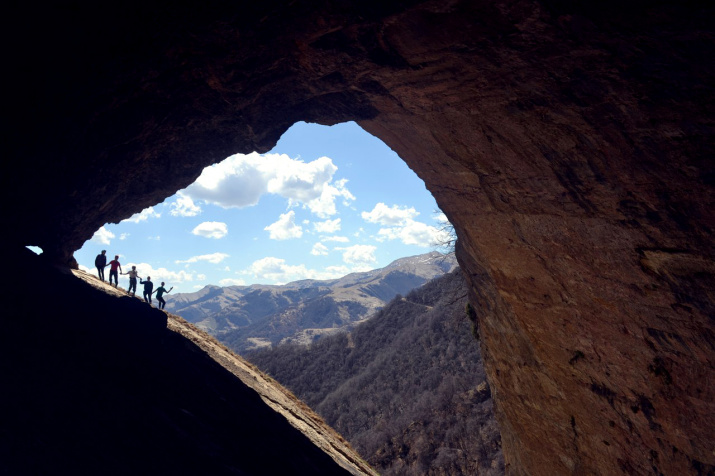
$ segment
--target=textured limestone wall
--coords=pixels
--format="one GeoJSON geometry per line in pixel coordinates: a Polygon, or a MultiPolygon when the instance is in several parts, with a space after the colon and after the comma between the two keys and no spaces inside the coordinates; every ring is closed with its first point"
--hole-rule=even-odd
{"type": "Polygon", "coordinates": [[[122,5],[110,18],[85,10],[12,11],[16,26],[3,32],[17,48],[9,53],[12,131],[4,142],[15,171],[3,176],[2,198],[24,204],[7,210],[11,245],[41,245],[49,258],[71,264],[71,255],[102,223],[119,221],[189,184],[205,166],[236,152],[268,151],[283,131],[298,119],[329,124],[352,119],[387,143],[421,176],[459,233],[458,256],[479,306],[483,353],[499,413],[507,464],[512,474],[706,474],[715,467],[714,301],[713,198],[713,10],[692,2],[632,3],[462,1],[388,2],[269,2],[249,9],[214,1],[200,8],[170,4],[122,5]]]}

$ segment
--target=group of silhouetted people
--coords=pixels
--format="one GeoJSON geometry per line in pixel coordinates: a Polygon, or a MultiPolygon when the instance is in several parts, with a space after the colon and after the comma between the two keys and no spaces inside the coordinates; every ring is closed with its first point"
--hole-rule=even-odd
{"type": "Polygon", "coordinates": [[[138,276],[138,272],[135,265],[128,273],[123,273],[119,261],[119,256],[115,255],[115,259],[107,263],[106,250],[102,250],[100,254],[96,257],[95,262],[100,280],[104,282],[104,268],[110,265],[109,284],[112,285],[112,277],[114,282],[113,286],[118,287],[118,274],[125,274],[129,276],[129,285],[127,293],[134,296],[136,292],[137,278],[144,287],[143,292],[144,301],[150,304],[152,303],[152,296],[156,291],[156,296],[160,309],[164,309],[166,303],[163,297],[164,294],[168,294],[173,288],[172,286],[168,291],[164,287],[165,283],[163,281],[160,287],[155,290],[153,288],[154,285],[149,276],[144,280],[138,276]]]}
{"type": "Polygon", "coordinates": [[[121,271],[121,266],[118,260],[119,256],[115,254],[115,259],[109,262],[109,265],[107,262],[106,250],[102,250],[100,254],[95,258],[95,265],[98,271],[98,276],[100,280],[104,281],[104,267],[110,266],[109,280],[110,286],[112,283],[112,278],[114,278],[114,286],[116,287],[118,284],[118,275],[117,270],[121,271]]]}

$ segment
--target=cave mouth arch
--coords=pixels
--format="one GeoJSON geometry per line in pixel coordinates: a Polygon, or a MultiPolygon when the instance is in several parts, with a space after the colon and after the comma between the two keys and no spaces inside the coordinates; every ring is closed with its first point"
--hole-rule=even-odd
{"type": "Polygon", "coordinates": [[[332,7],[280,1],[246,7],[228,2],[204,9],[158,4],[144,11],[131,2],[98,23],[59,6],[37,12],[35,4],[16,2],[7,7],[12,22],[2,33],[11,49],[7,115],[14,123],[4,142],[13,173],[2,174],[5,209],[9,248],[38,244],[48,260],[71,266],[73,252],[104,223],[121,220],[193,182],[203,167],[237,151],[268,151],[286,128],[300,119],[329,125],[351,119],[390,146],[421,177],[459,234],[458,256],[472,286],[472,300],[485,312],[479,316],[490,379],[500,407],[505,459],[518,471],[539,475],[544,468],[597,473],[642,472],[685,473],[715,466],[712,448],[715,409],[712,365],[714,248],[712,122],[713,47],[712,8],[695,2],[604,3],[596,10],[583,3],[458,1],[348,2],[332,7]]]}
{"type": "Polygon", "coordinates": [[[94,259],[103,249],[111,259],[117,252],[125,269],[135,264],[141,276],[152,275],[154,281],[165,280],[177,288],[175,292],[192,292],[209,285],[283,284],[304,279],[336,279],[351,273],[381,268],[398,259],[437,250],[448,251],[442,244],[449,242],[449,223],[422,182],[390,148],[352,122],[326,126],[301,122],[290,127],[271,150],[263,154],[235,154],[205,169],[195,182],[159,203],[149,207],[116,224],[105,224],[73,255],[83,270],[95,274],[94,259]]]}

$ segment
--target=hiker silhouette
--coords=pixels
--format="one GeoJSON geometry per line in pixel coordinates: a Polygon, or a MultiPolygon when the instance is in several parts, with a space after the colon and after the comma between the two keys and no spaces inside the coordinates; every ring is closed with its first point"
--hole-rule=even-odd
{"type": "Polygon", "coordinates": [[[153,288],[153,284],[150,279],[149,275],[146,280],[141,280],[140,283],[144,286],[143,295],[145,301],[151,304],[152,300],[153,288]]]}
{"type": "Polygon", "coordinates": [[[163,298],[163,294],[167,294],[174,288],[172,287],[168,290],[167,291],[164,287],[165,283],[161,281],[161,286],[155,290],[156,294],[157,301],[159,302],[159,307],[160,309],[164,309],[166,303],[164,299],[163,298]]]}
{"type": "Polygon", "coordinates": [[[115,259],[109,262],[110,270],[109,276],[109,280],[110,286],[112,283],[112,278],[114,278],[114,286],[117,287],[118,285],[118,274],[117,270],[121,271],[121,265],[119,261],[118,262],[119,256],[115,254],[115,259]]]}
{"type": "Polygon", "coordinates": [[[128,295],[130,293],[134,296],[136,291],[138,272],[136,269],[136,266],[132,266],[132,269],[126,273],[121,273],[124,274],[129,275],[129,286],[127,291],[128,295]]]}
{"type": "Polygon", "coordinates": [[[98,276],[101,281],[105,281],[104,268],[106,267],[107,263],[106,250],[102,250],[100,254],[99,253],[95,259],[95,265],[98,272],[98,276]]]}

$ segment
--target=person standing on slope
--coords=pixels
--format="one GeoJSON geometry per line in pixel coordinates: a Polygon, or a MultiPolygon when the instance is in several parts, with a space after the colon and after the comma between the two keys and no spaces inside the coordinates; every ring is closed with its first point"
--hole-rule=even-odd
{"type": "Polygon", "coordinates": [[[136,269],[136,266],[132,266],[132,269],[126,273],[121,273],[129,275],[129,286],[127,292],[127,294],[131,293],[133,297],[134,296],[136,291],[138,272],[136,269]]]}
{"type": "Polygon", "coordinates": [[[147,281],[141,280],[140,279],[140,284],[144,285],[143,295],[145,302],[151,304],[151,299],[153,292],[153,284],[150,279],[149,275],[146,280],[147,281]]]}
{"type": "Polygon", "coordinates": [[[121,271],[121,266],[118,260],[119,256],[115,254],[115,259],[109,262],[110,269],[109,278],[110,286],[112,283],[112,277],[114,277],[114,286],[117,287],[118,285],[118,274],[117,270],[121,271]]]}
{"type": "Polygon", "coordinates": [[[157,300],[159,303],[159,307],[160,309],[164,309],[166,303],[164,299],[163,300],[163,295],[164,293],[168,294],[173,288],[172,286],[168,291],[164,288],[165,283],[161,281],[161,286],[155,290],[157,300]]]}
{"type": "Polygon", "coordinates": [[[100,254],[99,253],[95,259],[95,265],[97,269],[100,280],[103,281],[105,280],[104,271],[105,266],[106,267],[107,263],[106,250],[102,250],[100,254]]]}

